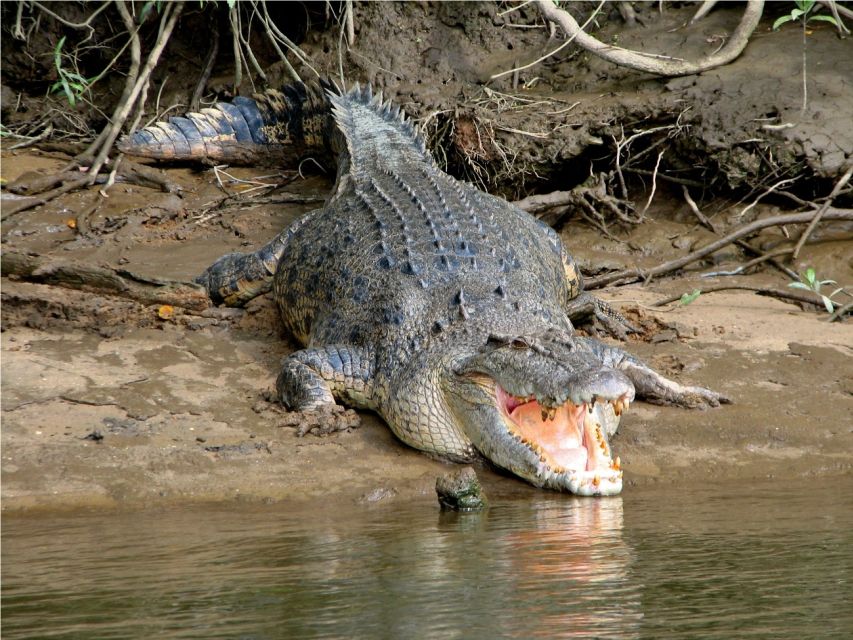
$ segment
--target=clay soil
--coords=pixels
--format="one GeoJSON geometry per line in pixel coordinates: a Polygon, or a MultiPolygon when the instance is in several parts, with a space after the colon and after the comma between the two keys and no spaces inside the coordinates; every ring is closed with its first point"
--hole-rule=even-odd
{"type": "MultiPolygon", "coordinates": [[[[280,358],[298,347],[283,331],[269,294],[240,310],[171,308],[97,290],[55,285],[33,278],[2,278],[2,509],[47,510],[83,507],[130,508],[171,503],[244,501],[277,502],[433,500],[435,478],[451,467],[400,444],[376,415],[362,413],[358,425],[323,436],[303,436],[270,397],[280,358]]],[[[744,284],[785,289],[790,278],[770,269],[744,276],[701,278],[703,273],[734,268],[746,258],[730,247],[670,278],[597,292],[645,329],[622,346],[677,380],[711,387],[732,397],[733,404],[702,412],[635,403],[612,443],[626,471],[626,492],[637,492],[656,483],[687,487],[717,482],[741,490],[757,479],[805,480],[836,476],[849,483],[853,469],[853,377],[850,367],[853,331],[849,322],[826,323],[827,313],[740,291],[703,294],[689,306],[649,307],[654,301],[711,284],[744,284]]],[[[163,170],[184,189],[177,195],[119,182],[104,199],[93,188],[68,194],[36,209],[3,218],[3,253],[33,254],[48,262],[115,269],[131,278],[189,281],[222,254],[257,246],[321,201],[332,185],[327,177],[296,178],[282,190],[296,203],[211,206],[225,195],[247,188],[206,168],[171,167],[163,170]]],[[[587,272],[660,264],[712,239],[683,202],[680,190],[660,184],[644,223],[630,228],[613,225],[614,240],[575,218],[560,228],[565,242],[587,272]]],[[[747,81],[749,68],[798,69],[800,48],[774,48],[773,64],[760,55],[765,32],[735,67],[667,85],[665,100],[707,105],[706,117],[695,125],[696,149],[704,149],[731,183],[744,176],[750,155],[733,138],[750,132],[733,124],[747,107],[735,99],[727,106],[721,94],[768,96],[768,90],[747,81]]],[[[832,179],[850,158],[849,119],[836,120],[850,104],[850,82],[830,72],[813,99],[826,101],[825,114],[787,129],[775,140],[807,175],[832,179]]],[[[578,90],[577,136],[563,138],[565,155],[585,153],[577,141],[590,139],[591,114],[635,114],[655,87],[611,68],[605,92],[590,93],[591,78],[605,73],[592,61],[578,90]]],[[[853,285],[849,228],[826,226],[805,249],[794,268],[815,267],[822,277],[853,285]]],[[[437,75],[445,64],[455,64],[454,87],[416,82],[416,75],[359,72],[377,84],[404,86],[412,112],[422,111],[431,90],[437,102],[454,100],[475,86],[463,60],[435,55],[437,75]]],[[[8,183],[29,172],[58,172],[68,158],[52,153],[7,151],[2,154],[2,178],[8,183]]],[[[774,110],[744,98],[755,111],[788,118],[800,98],[795,80],[789,85],[777,78],[774,110]]],[[[484,465],[477,470],[491,497],[538,491],[484,465]]],[[[745,203],[711,197],[701,204],[720,223],[734,223],[745,203]]],[[[266,169],[231,168],[231,176],[246,180],[272,173],[266,169]]],[[[756,206],[753,215],[784,213],[778,202],[756,206]]],[[[643,204],[649,192],[632,182],[632,197],[643,204]]],[[[659,47],[663,26],[644,43],[659,47]]],[[[649,97],[649,112],[670,108],[649,97]]],[[[3,193],[4,209],[19,202],[12,194],[3,193]]],[[[530,149],[530,139],[518,133],[518,148],[530,149]]],[[[642,49],[643,35],[633,34],[630,45],[642,49]]],[[[844,56],[829,56],[826,65],[841,64],[844,56]]],[[[766,233],[767,242],[781,238],[778,230],[766,233]]],[[[523,191],[528,183],[518,181],[509,191],[523,191]]],[[[829,32],[822,47],[836,47],[829,32]]],[[[526,167],[541,162],[531,154],[526,167]]]]}

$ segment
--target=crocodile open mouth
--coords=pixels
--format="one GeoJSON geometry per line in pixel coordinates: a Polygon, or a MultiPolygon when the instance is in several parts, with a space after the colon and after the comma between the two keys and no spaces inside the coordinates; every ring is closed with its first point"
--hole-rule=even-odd
{"type": "Polygon", "coordinates": [[[606,435],[598,417],[600,409],[596,410],[596,403],[610,403],[617,417],[629,407],[630,399],[626,394],[616,399],[595,398],[589,403],[574,404],[569,401],[557,407],[544,406],[532,397],[519,397],[508,393],[495,383],[495,395],[498,406],[510,434],[536,454],[550,475],[572,476],[574,482],[584,487],[583,493],[611,493],[606,485],[618,482],[620,487],[622,474],[619,457],[613,459],[606,435]]]}

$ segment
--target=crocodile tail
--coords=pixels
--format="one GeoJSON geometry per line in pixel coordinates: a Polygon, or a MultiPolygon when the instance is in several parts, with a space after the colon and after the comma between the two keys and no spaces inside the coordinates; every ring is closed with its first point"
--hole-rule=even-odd
{"type": "Polygon", "coordinates": [[[229,102],[217,102],[212,107],[170,118],[168,122],[159,122],[129,134],[117,144],[119,151],[130,155],[165,160],[177,160],[237,164],[260,164],[272,166],[290,166],[309,156],[322,161],[334,160],[334,123],[329,95],[338,94],[337,88],[325,80],[310,84],[296,83],[279,90],[269,90],[251,97],[235,97],[229,102]]]}

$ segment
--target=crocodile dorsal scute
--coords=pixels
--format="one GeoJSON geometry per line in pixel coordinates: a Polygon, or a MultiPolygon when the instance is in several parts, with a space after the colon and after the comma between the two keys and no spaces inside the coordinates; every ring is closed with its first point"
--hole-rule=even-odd
{"type": "Polygon", "coordinates": [[[374,93],[369,85],[356,85],[345,94],[327,93],[332,106],[332,112],[338,128],[344,138],[351,160],[351,169],[356,172],[378,166],[380,157],[386,157],[390,154],[401,154],[420,161],[432,162],[432,158],[428,152],[425,141],[417,128],[401,109],[390,101],[384,101],[381,91],[374,93]]]}

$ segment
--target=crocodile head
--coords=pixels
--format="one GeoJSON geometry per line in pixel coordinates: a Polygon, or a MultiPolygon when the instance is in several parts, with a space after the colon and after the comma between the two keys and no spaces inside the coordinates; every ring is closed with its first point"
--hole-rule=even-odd
{"type": "Polygon", "coordinates": [[[541,336],[492,336],[478,353],[456,361],[445,380],[445,396],[459,426],[481,454],[497,465],[536,485],[583,495],[615,495],[621,491],[622,479],[619,458],[613,458],[607,438],[616,431],[621,412],[627,408],[634,397],[634,386],[624,374],[601,363],[583,342],[566,333],[553,331],[541,336]]]}

